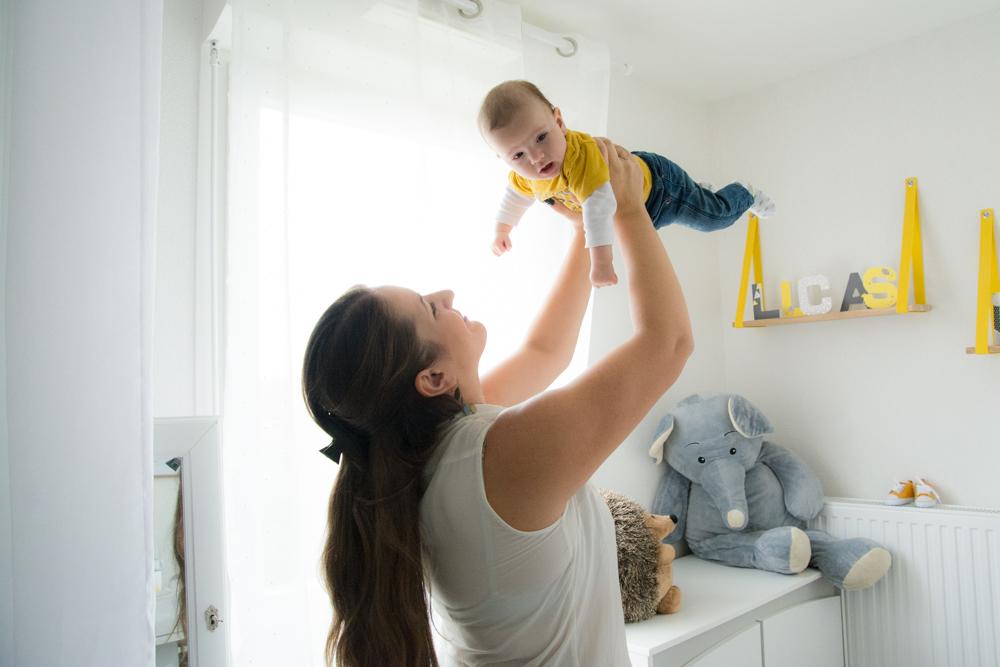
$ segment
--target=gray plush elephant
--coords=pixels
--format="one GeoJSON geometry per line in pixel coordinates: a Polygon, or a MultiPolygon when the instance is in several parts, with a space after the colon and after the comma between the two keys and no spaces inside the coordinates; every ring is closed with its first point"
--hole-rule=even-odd
{"type": "Polygon", "coordinates": [[[685,538],[692,552],[699,557],[738,567],[750,567],[780,573],[798,573],[810,565],[819,569],[827,579],[847,591],[870,587],[886,573],[892,561],[889,552],[874,541],[861,538],[839,540],[822,531],[806,529],[806,522],[818,515],[823,505],[823,490],[817,477],[799,458],[785,448],[763,438],[773,430],[767,418],[744,397],[733,394],[696,394],[683,399],[672,413],[662,420],[649,454],[661,464],[666,447],[666,461],[651,511],[657,514],[674,514],[679,518],[677,528],[667,539],[668,544],[685,538]]]}

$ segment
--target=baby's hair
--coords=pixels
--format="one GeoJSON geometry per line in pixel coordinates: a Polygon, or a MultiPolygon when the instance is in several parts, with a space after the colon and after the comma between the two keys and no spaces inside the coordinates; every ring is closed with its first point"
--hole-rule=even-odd
{"type": "Polygon", "coordinates": [[[497,85],[485,97],[480,108],[478,119],[481,130],[490,131],[503,127],[510,123],[516,113],[528,102],[533,100],[542,102],[550,110],[556,108],[533,83],[523,80],[510,80],[497,85]]]}

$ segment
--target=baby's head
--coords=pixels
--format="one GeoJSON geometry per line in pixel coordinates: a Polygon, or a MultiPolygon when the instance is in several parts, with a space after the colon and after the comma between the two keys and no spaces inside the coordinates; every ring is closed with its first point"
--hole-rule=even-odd
{"type": "Polygon", "coordinates": [[[495,153],[518,174],[528,179],[536,180],[552,178],[560,173],[566,149],[565,128],[559,109],[553,106],[535,85],[527,81],[513,80],[499,84],[488,93],[481,106],[478,121],[482,136],[495,153]]]}

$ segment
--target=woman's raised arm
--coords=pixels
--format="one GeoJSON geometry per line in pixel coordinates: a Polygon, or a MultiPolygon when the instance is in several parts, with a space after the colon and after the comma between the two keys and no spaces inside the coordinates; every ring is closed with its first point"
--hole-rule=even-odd
{"type": "Polygon", "coordinates": [[[548,387],[570,363],[575,349],[582,321],[588,304],[591,287],[589,279],[590,265],[589,253],[585,249],[581,216],[562,209],[563,215],[574,221],[575,232],[561,270],[541,310],[529,330],[524,343],[516,353],[483,377],[482,386],[486,402],[497,405],[510,406],[531,398],[548,387]]]}
{"type": "Polygon", "coordinates": [[[640,421],[666,389],[675,382],[693,348],[690,323],[681,287],[642,202],[641,170],[628,152],[602,139],[618,207],[614,224],[629,278],[629,294],[634,334],[567,386],[543,393],[502,413],[487,434],[484,467],[487,497],[494,510],[510,525],[521,530],[535,530],[550,525],[564,512],[565,504],[640,421]]]}

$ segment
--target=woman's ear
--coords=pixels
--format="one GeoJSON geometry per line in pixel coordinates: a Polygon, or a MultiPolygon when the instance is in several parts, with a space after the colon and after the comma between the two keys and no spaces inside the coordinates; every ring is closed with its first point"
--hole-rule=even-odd
{"type": "Polygon", "coordinates": [[[438,368],[427,368],[420,372],[415,379],[415,387],[419,394],[427,398],[431,398],[437,396],[448,393],[453,393],[457,386],[457,377],[438,368]]]}

